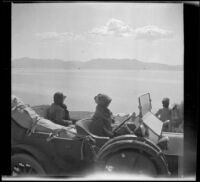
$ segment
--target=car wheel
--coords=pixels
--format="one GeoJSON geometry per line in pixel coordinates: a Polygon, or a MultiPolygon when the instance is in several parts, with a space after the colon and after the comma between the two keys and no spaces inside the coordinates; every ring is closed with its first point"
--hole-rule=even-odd
{"type": "Polygon", "coordinates": [[[137,151],[119,151],[119,152],[112,154],[107,158],[106,162],[105,169],[107,172],[122,173],[134,174],[139,175],[156,176],[158,175],[158,171],[156,167],[156,166],[152,160],[148,158],[148,156],[142,153],[140,153],[137,151]]]}
{"type": "Polygon", "coordinates": [[[33,157],[27,154],[19,153],[21,154],[15,154],[12,156],[11,157],[11,170],[12,176],[30,176],[41,175],[45,175],[45,172],[43,168],[39,163],[38,161],[33,158],[33,157]]]}

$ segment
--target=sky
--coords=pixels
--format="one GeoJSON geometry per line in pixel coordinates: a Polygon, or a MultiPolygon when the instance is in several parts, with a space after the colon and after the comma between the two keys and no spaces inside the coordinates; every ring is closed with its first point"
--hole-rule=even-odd
{"type": "Polygon", "coordinates": [[[12,4],[12,59],[24,57],[47,59],[61,59],[67,61],[87,61],[98,58],[114,58],[119,59],[123,58],[136,59],[146,62],[155,62],[174,65],[183,64],[183,54],[184,50],[183,41],[183,5],[178,3],[105,3],[83,3],[42,3],[12,4]]]}

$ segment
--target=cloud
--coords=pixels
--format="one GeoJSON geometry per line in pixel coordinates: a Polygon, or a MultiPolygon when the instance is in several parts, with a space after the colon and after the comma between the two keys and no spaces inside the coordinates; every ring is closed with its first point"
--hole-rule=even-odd
{"type": "Polygon", "coordinates": [[[109,20],[108,21],[105,26],[100,26],[102,27],[95,28],[90,31],[91,34],[106,36],[113,35],[118,36],[127,37],[132,35],[132,31],[133,31],[131,27],[123,22],[123,21],[116,19],[113,18],[109,20]]]}
{"type": "Polygon", "coordinates": [[[36,36],[42,39],[56,39],[58,36],[59,35],[55,32],[45,32],[41,33],[37,33],[36,36]]]}
{"type": "Polygon", "coordinates": [[[150,25],[148,26],[146,26],[138,28],[134,30],[135,39],[141,39],[151,41],[153,41],[161,39],[168,39],[172,38],[174,34],[173,33],[172,31],[162,29],[156,26],[150,25]]]}
{"type": "Polygon", "coordinates": [[[114,36],[129,37],[133,37],[136,39],[140,40],[142,39],[148,41],[153,41],[161,39],[165,39],[172,38],[173,36],[173,32],[168,30],[162,29],[156,26],[152,25],[145,26],[143,27],[139,27],[135,29],[134,29],[120,20],[112,18],[113,19],[108,20],[108,21],[105,26],[97,27],[92,29],[89,33],[94,35],[109,36],[114,36]]]}
{"type": "MultiPolygon", "coordinates": [[[[156,41],[162,39],[171,39],[174,35],[173,31],[163,29],[158,27],[154,25],[149,25],[141,27],[134,29],[120,20],[112,18],[112,19],[108,20],[105,26],[97,27],[93,28],[91,31],[89,31],[89,35],[94,35],[95,36],[97,35],[102,37],[106,36],[127,37],[132,37],[137,40],[143,40],[153,42],[151,41],[156,41]]],[[[69,40],[75,40],[73,41],[79,40],[83,40],[88,38],[90,37],[87,37],[88,34],[86,33],[77,34],[72,32],[60,32],[62,33],[54,32],[44,32],[40,33],[37,33],[36,36],[41,40],[45,42],[54,41],[58,42],[59,43],[63,43],[69,40]]]]}
{"type": "Polygon", "coordinates": [[[68,40],[79,40],[85,38],[80,34],[75,34],[72,32],[64,32],[60,33],[54,32],[44,32],[40,33],[37,33],[36,36],[37,37],[43,41],[54,41],[62,43],[68,40]]]}

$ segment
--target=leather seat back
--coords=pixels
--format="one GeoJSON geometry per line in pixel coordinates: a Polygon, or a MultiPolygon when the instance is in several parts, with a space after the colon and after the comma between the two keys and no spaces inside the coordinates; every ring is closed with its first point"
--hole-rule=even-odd
{"type": "Polygon", "coordinates": [[[89,118],[87,119],[83,119],[76,122],[76,125],[77,133],[81,135],[92,135],[90,136],[94,135],[90,132],[89,126],[90,128],[90,123],[93,121],[89,118]]]}

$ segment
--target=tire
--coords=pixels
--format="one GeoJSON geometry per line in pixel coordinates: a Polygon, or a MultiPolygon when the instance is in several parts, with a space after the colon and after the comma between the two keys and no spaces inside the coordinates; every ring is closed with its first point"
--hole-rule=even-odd
{"type": "Polygon", "coordinates": [[[159,175],[159,170],[158,170],[156,165],[150,157],[145,154],[135,150],[124,150],[114,153],[110,154],[107,158],[105,162],[105,171],[111,173],[123,173],[135,175],[144,175],[148,176],[155,177],[159,175]]]}
{"type": "Polygon", "coordinates": [[[18,153],[11,156],[11,170],[12,176],[30,176],[45,175],[45,171],[41,165],[40,165],[38,161],[31,156],[27,154],[22,153],[18,153]]]}

